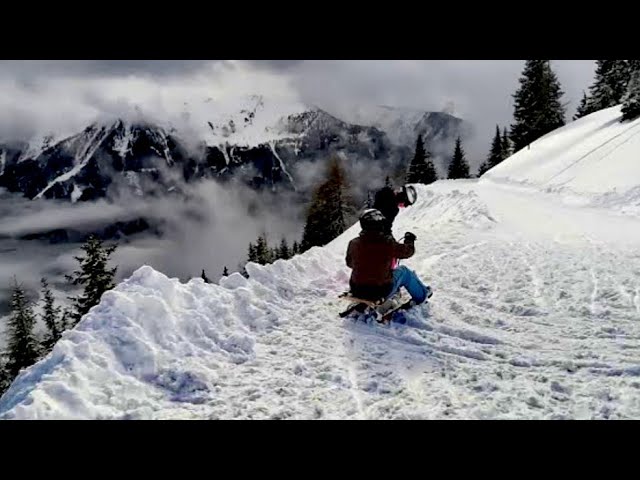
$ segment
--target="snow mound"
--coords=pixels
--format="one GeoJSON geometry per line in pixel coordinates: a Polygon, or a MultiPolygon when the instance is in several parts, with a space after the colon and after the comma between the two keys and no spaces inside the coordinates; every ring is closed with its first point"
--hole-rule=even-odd
{"type": "MultiPolygon", "coordinates": [[[[130,416],[151,414],[149,405],[165,402],[201,403],[215,393],[217,372],[227,363],[240,364],[255,358],[255,332],[273,327],[278,321],[278,316],[264,308],[266,304],[245,285],[233,283],[240,274],[230,276],[226,288],[208,285],[198,278],[185,285],[146,266],[136,271],[131,277],[103,296],[101,303],[90,311],[75,329],[66,333],[48,357],[20,375],[2,401],[0,411],[14,409],[6,418],[111,418],[126,410],[130,416]],[[106,391],[98,388],[106,385],[106,391]],[[32,389],[37,381],[37,390],[32,389]]],[[[255,274],[260,272],[259,266],[248,266],[255,274]]]]}
{"type": "Polygon", "coordinates": [[[533,142],[529,148],[524,148],[483,175],[480,182],[490,181],[530,187],[557,195],[567,202],[616,207],[620,209],[629,202],[636,207],[626,212],[637,211],[637,188],[640,182],[640,163],[637,156],[640,151],[640,119],[629,122],[620,122],[621,116],[620,105],[591,114],[554,131],[533,142]]]}

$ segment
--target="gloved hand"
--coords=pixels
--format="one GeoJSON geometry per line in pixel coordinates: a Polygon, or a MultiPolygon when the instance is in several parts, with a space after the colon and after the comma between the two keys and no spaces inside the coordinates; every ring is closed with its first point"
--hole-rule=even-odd
{"type": "Polygon", "coordinates": [[[417,237],[413,233],[409,232],[406,232],[404,236],[404,242],[407,243],[414,243],[417,237]]]}

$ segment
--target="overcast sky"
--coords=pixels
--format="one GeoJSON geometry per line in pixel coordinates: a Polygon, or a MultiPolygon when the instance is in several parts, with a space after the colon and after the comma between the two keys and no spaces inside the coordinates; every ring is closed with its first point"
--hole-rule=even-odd
{"type": "MultiPolygon", "coordinates": [[[[455,114],[471,122],[477,133],[475,145],[469,147],[483,152],[488,149],[495,124],[508,125],[512,115],[512,99],[524,62],[515,60],[429,61],[388,60],[372,61],[347,60],[325,61],[258,60],[254,61],[194,61],[190,60],[160,61],[113,60],[108,61],[0,61],[0,135],[4,136],[67,125],[69,129],[81,128],[98,113],[114,113],[135,103],[159,113],[178,107],[186,97],[215,97],[252,93],[297,98],[317,105],[339,115],[343,109],[361,105],[388,105],[440,111],[448,104],[454,106],[455,114]]],[[[593,80],[594,62],[582,60],[551,62],[562,83],[568,108],[567,120],[571,118],[583,90],[587,89],[593,80]]]]}

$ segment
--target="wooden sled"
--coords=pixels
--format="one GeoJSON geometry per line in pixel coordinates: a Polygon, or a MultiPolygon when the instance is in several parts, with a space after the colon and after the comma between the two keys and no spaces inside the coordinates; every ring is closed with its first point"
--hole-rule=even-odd
{"type": "Polygon", "coordinates": [[[349,292],[345,292],[338,297],[351,303],[347,309],[339,314],[340,318],[344,318],[355,312],[363,314],[368,312],[374,314],[375,318],[378,323],[388,323],[391,319],[394,313],[403,309],[408,309],[411,305],[411,298],[407,295],[400,293],[388,299],[381,299],[377,301],[373,301],[352,296],[349,292]]]}

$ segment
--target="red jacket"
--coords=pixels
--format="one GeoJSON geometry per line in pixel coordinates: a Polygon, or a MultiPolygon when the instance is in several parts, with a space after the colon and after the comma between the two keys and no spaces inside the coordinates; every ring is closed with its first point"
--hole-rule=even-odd
{"type": "Polygon", "coordinates": [[[385,297],[390,293],[393,283],[393,264],[396,259],[410,258],[416,251],[413,243],[404,244],[396,242],[392,236],[388,234],[375,232],[361,232],[360,236],[354,239],[349,243],[346,256],[346,265],[353,269],[350,281],[351,290],[352,294],[358,297],[373,300],[385,297]]]}

